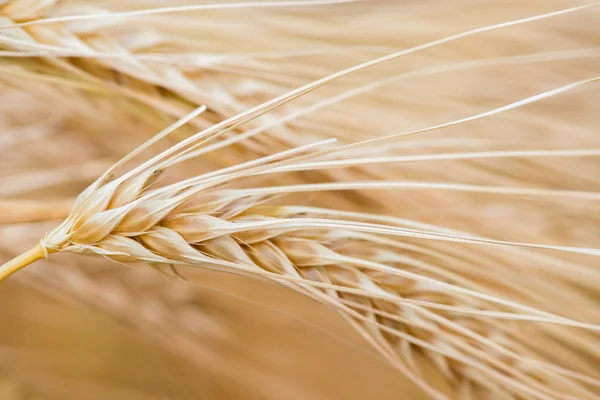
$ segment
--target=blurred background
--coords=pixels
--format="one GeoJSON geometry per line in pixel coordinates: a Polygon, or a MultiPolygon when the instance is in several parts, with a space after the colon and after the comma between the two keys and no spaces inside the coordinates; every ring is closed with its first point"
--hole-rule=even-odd
{"type": "MultiPolygon", "coordinates": [[[[32,246],[64,217],[74,197],[113,162],[201,103],[209,107],[197,126],[188,126],[169,138],[164,146],[308,82],[368,60],[471,29],[587,4],[583,1],[439,0],[372,0],[324,5],[203,10],[122,17],[110,13],[211,2],[151,0],[7,0],[0,2],[0,24],[4,25],[64,15],[106,13],[107,18],[50,23],[0,30],[0,264],[32,246]]],[[[372,350],[333,310],[274,284],[206,271],[201,286],[175,282],[147,268],[128,268],[106,260],[67,255],[34,264],[0,285],[0,400],[45,399],[149,399],[417,399],[426,397],[372,350]]],[[[599,7],[484,33],[411,54],[341,79],[270,113],[234,135],[295,111],[302,114],[234,147],[192,162],[179,174],[200,173],[329,136],[348,142],[426,127],[480,113],[570,83],[594,77],[600,60],[599,7]],[[340,95],[339,101],[306,109],[340,95]]],[[[510,199],[488,194],[413,192],[350,193],[303,199],[306,204],[326,204],[345,209],[390,214],[508,240],[598,248],[600,227],[594,202],[588,199],[560,200],[537,198],[510,199]]],[[[600,144],[598,86],[590,85],[545,101],[475,122],[425,134],[398,143],[394,150],[406,154],[528,149],[532,150],[597,148],[600,144]]],[[[390,174],[403,178],[505,185],[521,184],[575,190],[598,191],[600,164],[596,158],[559,159],[515,159],[432,162],[395,166],[390,174]]],[[[353,179],[346,170],[330,172],[335,180],[353,179]]],[[[288,179],[315,181],[320,177],[299,175],[288,179]]]]}

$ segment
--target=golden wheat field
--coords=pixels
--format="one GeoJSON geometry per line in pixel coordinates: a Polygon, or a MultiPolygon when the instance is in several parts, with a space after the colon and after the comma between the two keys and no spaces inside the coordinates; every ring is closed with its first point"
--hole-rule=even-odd
{"type": "Polygon", "coordinates": [[[191,400],[486,399],[600,400],[600,124],[600,3],[584,0],[0,0],[0,266],[0,383],[0,400],[191,400]]]}

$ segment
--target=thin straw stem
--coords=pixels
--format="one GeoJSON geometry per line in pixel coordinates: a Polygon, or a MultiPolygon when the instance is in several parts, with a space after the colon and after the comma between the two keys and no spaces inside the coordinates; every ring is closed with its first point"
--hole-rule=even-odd
{"type": "Polygon", "coordinates": [[[38,260],[46,257],[46,252],[44,248],[39,244],[34,247],[11,260],[0,267],[0,282],[9,276],[32,263],[38,260]]]}

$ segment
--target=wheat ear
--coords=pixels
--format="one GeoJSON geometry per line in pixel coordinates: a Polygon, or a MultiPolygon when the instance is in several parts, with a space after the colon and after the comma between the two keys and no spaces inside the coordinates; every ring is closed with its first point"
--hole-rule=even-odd
{"type": "MultiPolygon", "coordinates": [[[[243,88],[237,93],[225,93],[210,80],[193,80],[189,72],[209,71],[226,72],[233,70],[236,78],[240,62],[266,70],[266,74],[256,77],[249,73],[242,75],[239,86],[249,85],[258,88],[258,93],[251,92],[253,96],[265,100],[278,94],[280,86],[268,82],[264,75],[268,75],[270,66],[262,60],[253,60],[253,56],[206,54],[198,50],[204,43],[177,37],[161,27],[165,18],[195,12],[255,9],[276,11],[288,8],[326,6],[353,2],[357,0],[300,0],[269,2],[245,2],[222,4],[205,4],[155,8],[118,12],[91,6],[85,3],[62,4],[55,0],[16,0],[0,7],[0,56],[5,60],[16,60],[13,66],[9,63],[1,69],[8,75],[45,81],[58,85],[72,86],[100,95],[117,95],[132,102],[147,105],[153,111],[180,118],[190,111],[189,104],[211,104],[210,113],[205,116],[210,124],[244,111],[242,100],[233,100],[235,96],[247,97],[243,88]],[[176,53],[150,52],[162,46],[178,49],[176,53]],[[68,57],[78,57],[75,63],[68,57]]],[[[284,82],[296,85],[298,80],[279,71],[284,82]]],[[[194,120],[196,128],[202,129],[208,126],[206,121],[194,120]]],[[[244,143],[257,151],[262,146],[260,142],[251,147],[249,140],[244,143]]],[[[227,47],[213,39],[215,48],[227,47]]],[[[203,34],[199,31],[196,36],[202,38],[203,34]]]]}
{"type": "MultiPolygon", "coordinates": [[[[493,393],[544,399],[569,397],[595,398],[587,385],[599,383],[589,368],[577,371],[551,363],[526,341],[519,340],[514,325],[497,323],[502,320],[537,322],[551,326],[541,331],[554,340],[566,342],[575,338],[580,341],[591,341],[600,327],[580,322],[496,296],[486,282],[440,268],[445,256],[410,241],[419,239],[543,248],[586,254],[598,254],[598,250],[519,243],[509,243],[429,229],[414,229],[390,218],[381,224],[368,215],[356,214],[351,220],[332,210],[267,204],[273,196],[300,190],[331,190],[325,183],[321,189],[309,186],[244,189],[223,188],[224,184],[269,173],[277,173],[280,168],[303,170],[310,159],[351,149],[357,145],[317,152],[311,149],[328,141],[290,150],[162,187],[152,187],[160,171],[177,164],[206,141],[228,129],[295,97],[307,88],[302,88],[189,138],[115,179],[110,176],[128,160],[171,131],[167,129],[111,168],[79,196],[65,222],[44,237],[40,245],[0,268],[3,277],[52,252],[72,252],[99,255],[124,263],[145,262],[163,272],[185,280],[193,280],[193,273],[181,268],[193,266],[270,279],[295,289],[337,309],[393,364],[433,397],[447,398],[431,387],[412,352],[416,350],[439,369],[460,396],[486,396],[493,393]],[[486,333],[491,327],[502,339],[491,340],[486,333]],[[416,253],[427,255],[432,260],[424,262],[412,257],[416,253]],[[583,329],[578,333],[569,333],[572,327],[583,329]]],[[[482,117],[525,105],[596,80],[592,79],[550,91],[478,116],[482,117]]],[[[521,282],[520,289],[525,299],[538,282],[521,282]]],[[[383,143],[394,138],[376,139],[383,143]]]]}

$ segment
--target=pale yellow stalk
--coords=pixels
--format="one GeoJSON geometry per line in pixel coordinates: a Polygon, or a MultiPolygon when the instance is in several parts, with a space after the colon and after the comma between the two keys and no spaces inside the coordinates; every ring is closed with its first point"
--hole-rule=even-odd
{"type": "Polygon", "coordinates": [[[32,263],[38,260],[46,257],[47,251],[40,243],[31,249],[25,252],[1,266],[0,267],[0,281],[2,281],[9,276],[32,263]]]}

